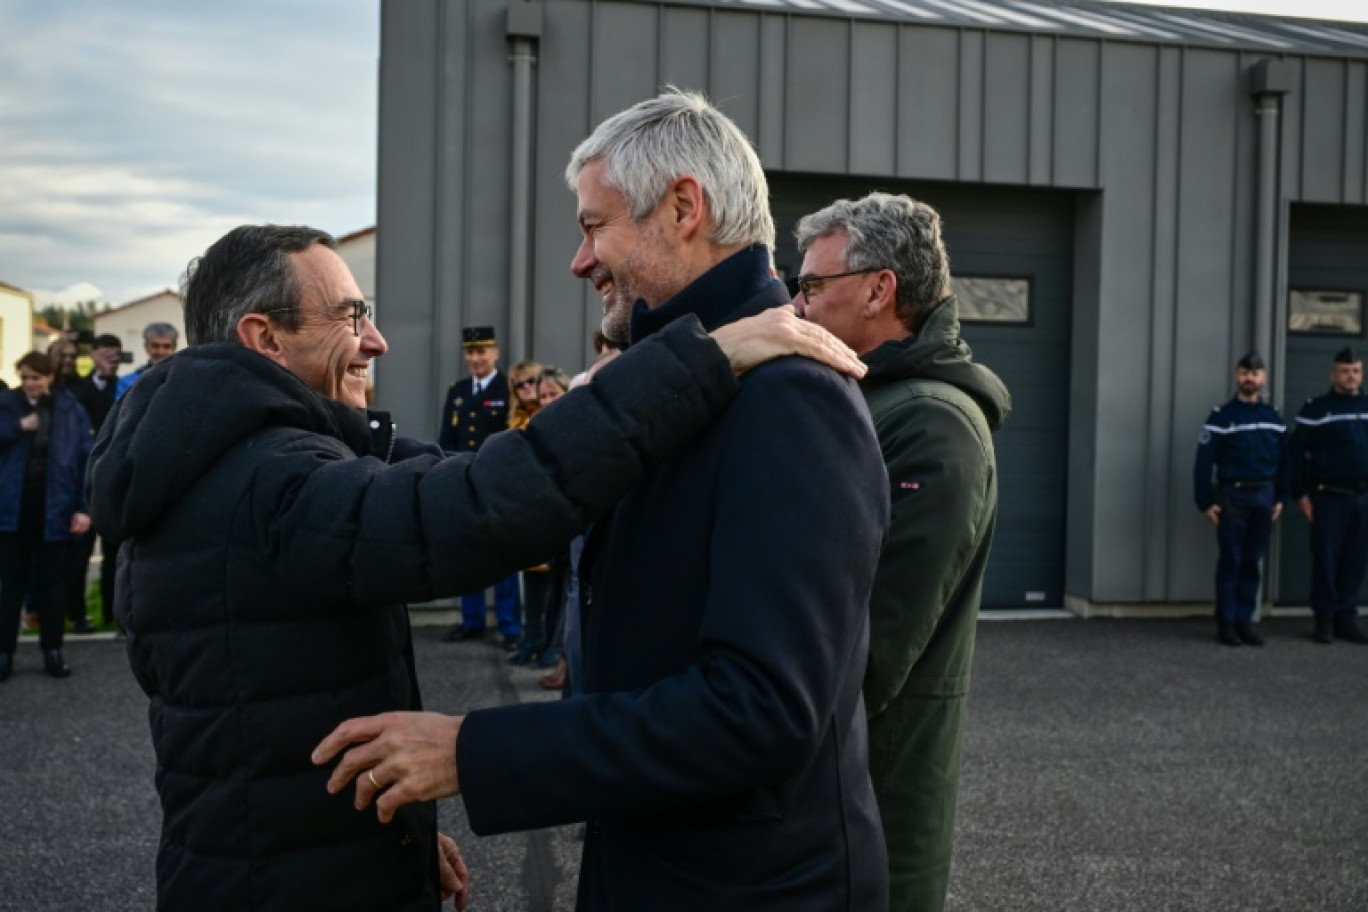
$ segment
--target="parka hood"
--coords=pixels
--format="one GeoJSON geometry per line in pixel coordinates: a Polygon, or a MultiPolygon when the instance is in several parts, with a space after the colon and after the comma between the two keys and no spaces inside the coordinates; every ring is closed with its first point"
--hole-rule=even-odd
{"type": "Polygon", "coordinates": [[[905,339],[886,342],[861,357],[870,370],[861,384],[870,387],[912,378],[937,380],[953,385],[973,398],[981,408],[990,428],[995,431],[1011,413],[1011,396],[1004,383],[990,369],[973,361],[970,347],[960,336],[957,301],[951,296],[934,305],[929,312],[919,333],[905,339]]]}
{"type": "Polygon", "coordinates": [[[157,521],[226,451],[267,427],[292,427],[337,438],[357,453],[385,454],[392,440],[392,425],[386,416],[371,416],[367,412],[321,396],[288,371],[263,356],[230,342],[190,347],[145,372],[111,410],[92,453],[86,481],[93,522],[100,533],[118,540],[133,538],[157,521]]]}

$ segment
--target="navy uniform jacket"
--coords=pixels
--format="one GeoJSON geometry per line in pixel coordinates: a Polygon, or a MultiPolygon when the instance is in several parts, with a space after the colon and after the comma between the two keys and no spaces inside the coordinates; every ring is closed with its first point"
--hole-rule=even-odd
{"type": "MultiPolygon", "coordinates": [[[[579,881],[578,912],[879,912],[887,908],[887,860],[869,775],[862,684],[868,649],[867,602],[888,517],[887,477],[868,413],[854,382],[803,358],[783,358],[746,373],[737,400],[700,440],[656,468],[591,534],[580,565],[586,690],[581,698],[479,710],[466,717],[457,746],[460,783],[471,827],[479,835],[590,819],[579,881]]],[[[633,314],[634,349],[645,327],[694,312],[708,329],[788,301],[782,285],[770,279],[765,249],[750,248],[727,259],[656,310],[633,314]]]]}
{"type": "Polygon", "coordinates": [[[1308,400],[1298,414],[1289,447],[1289,488],[1292,498],[1298,499],[1316,490],[1318,486],[1348,489],[1368,482],[1368,397],[1343,395],[1332,390],[1324,395],[1308,400]]]}
{"type": "Polygon", "coordinates": [[[464,452],[476,451],[489,435],[508,429],[509,384],[502,371],[496,373],[477,399],[472,394],[473,377],[467,377],[454,383],[449,387],[438,434],[438,443],[442,450],[464,452]]]}
{"type": "Polygon", "coordinates": [[[1283,420],[1277,411],[1264,402],[1246,403],[1237,395],[1224,405],[1214,408],[1204,423],[1194,466],[1194,496],[1198,509],[1204,512],[1216,502],[1213,486],[1213,468],[1217,483],[1273,481],[1278,501],[1284,498],[1284,480],[1279,470],[1285,429],[1283,420]]]}

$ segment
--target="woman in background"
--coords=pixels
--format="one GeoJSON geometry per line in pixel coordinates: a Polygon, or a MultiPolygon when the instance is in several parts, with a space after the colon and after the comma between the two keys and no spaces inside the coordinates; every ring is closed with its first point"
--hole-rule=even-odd
{"type": "MultiPolygon", "coordinates": [[[[528,568],[523,573],[524,634],[522,642],[510,661],[519,665],[534,663],[549,668],[555,665],[559,650],[559,639],[552,639],[560,633],[556,625],[566,569],[566,558],[562,556],[547,563],[528,568]]],[[[567,390],[570,382],[568,376],[553,366],[541,368],[530,389],[537,400],[538,409],[544,407],[567,390]]],[[[516,365],[511,376],[517,377],[516,365]]]]}
{"type": "Polygon", "coordinates": [[[544,369],[540,363],[532,360],[518,361],[511,367],[509,373],[509,382],[513,395],[513,406],[510,410],[508,428],[513,429],[523,429],[540,407],[538,396],[538,381],[544,369]]]}
{"type": "Polygon", "coordinates": [[[60,596],[70,541],[90,528],[84,497],[84,474],[93,443],[90,422],[85,410],[69,392],[51,393],[55,367],[47,355],[35,351],[25,355],[15,365],[21,381],[20,388],[0,393],[0,681],[6,680],[12,671],[19,615],[26,594],[39,616],[40,644],[47,674],[63,679],[71,674],[61,654],[65,617],[60,596]]]}

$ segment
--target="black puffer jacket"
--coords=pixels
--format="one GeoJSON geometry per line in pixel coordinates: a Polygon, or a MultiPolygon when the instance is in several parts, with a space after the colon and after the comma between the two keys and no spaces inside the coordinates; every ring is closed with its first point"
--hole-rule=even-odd
{"type": "Polygon", "coordinates": [[[438,906],[435,812],[431,804],[408,807],[387,827],[351,807],[351,791],[332,798],[324,789],[328,772],[309,763],[313,745],[345,718],[420,705],[404,601],[432,599],[480,588],[527,565],[552,557],[656,463],[699,432],[729,401],[737,387],[725,357],[694,323],[647,351],[618,359],[591,388],[573,392],[536,419],[525,433],[496,435],[478,454],[418,454],[392,465],[370,454],[396,451],[388,420],[324,399],[268,359],[231,344],[191,347],[146,373],[112,412],[96,445],[89,478],[95,524],[101,533],[127,542],[120,556],[117,617],[127,630],[132,670],[151,700],[149,711],[164,819],[158,864],[159,910],[432,910],[438,906]]]}

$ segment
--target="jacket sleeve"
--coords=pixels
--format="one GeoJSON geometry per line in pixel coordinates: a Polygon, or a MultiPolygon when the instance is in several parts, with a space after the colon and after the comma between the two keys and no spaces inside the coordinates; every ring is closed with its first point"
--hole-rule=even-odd
{"type": "Polygon", "coordinates": [[[414,456],[391,466],[371,457],[356,458],[335,439],[301,433],[262,463],[241,508],[251,512],[242,519],[258,538],[252,545],[297,582],[299,599],[372,604],[428,600],[475,590],[564,551],[568,542],[640,480],[647,470],[689,442],[727,406],[739,386],[721,349],[690,318],[618,358],[592,384],[568,394],[536,417],[525,433],[494,435],[477,453],[414,456]]]}
{"type": "Polygon", "coordinates": [[[994,466],[989,454],[986,425],[977,430],[972,419],[955,404],[934,396],[917,396],[881,418],[878,433],[889,476],[892,506],[889,536],[882,553],[870,601],[870,657],[863,690],[869,716],[880,714],[903,689],[908,676],[958,591],[989,528],[991,511],[985,509],[993,488],[994,466]]]}
{"type": "Polygon", "coordinates": [[[69,426],[74,436],[75,459],[74,463],[76,472],[73,482],[74,513],[89,513],[86,496],[84,480],[94,443],[94,438],[91,421],[85,408],[72,396],[73,404],[69,426]]]}
{"type": "Polygon", "coordinates": [[[481,834],[553,825],[596,817],[636,816],[740,796],[794,777],[811,763],[831,725],[840,689],[860,686],[867,647],[866,603],[887,518],[886,477],[866,413],[852,384],[814,371],[793,373],[756,371],[730,415],[712,490],[705,495],[713,499],[708,591],[699,626],[696,662],[640,691],[590,694],[573,700],[502,707],[469,714],[456,747],[462,791],[472,828],[481,834]]]}
{"type": "Polygon", "coordinates": [[[18,406],[18,399],[8,391],[0,397],[0,447],[6,447],[18,441],[23,435],[19,422],[22,416],[18,406]]]}
{"type": "Polygon", "coordinates": [[[1194,462],[1194,500],[1199,511],[1205,512],[1214,504],[1213,487],[1213,471],[1217,457],[1217,449],[1220,443],[1219,435],[1213,433],[1208,426],[1211,419],[1209,418],[1199,434],[1199,441],[1194,462]]]}

